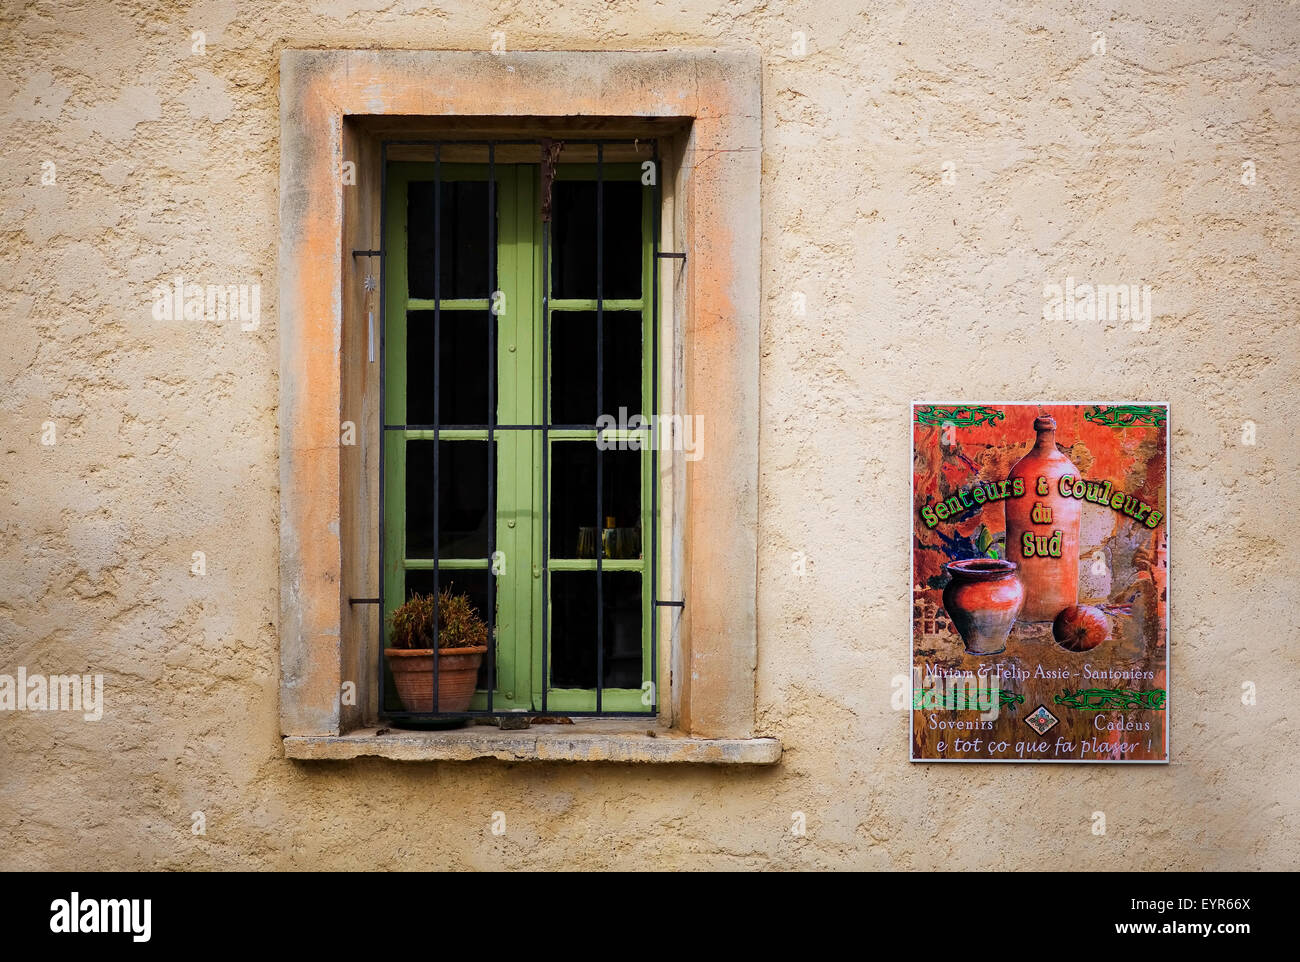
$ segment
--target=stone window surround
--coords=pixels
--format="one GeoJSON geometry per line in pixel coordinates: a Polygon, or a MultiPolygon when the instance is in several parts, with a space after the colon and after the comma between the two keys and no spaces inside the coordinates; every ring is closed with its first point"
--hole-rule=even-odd
{"type": "Polygon", "coordinates": [[[761,129],[759,56],[754,52],[485,52],[390,50],[284,50],[280,60],[281,134],[279,284],[281,484],[280,718],[286,753],[291,758],[528,759],[771,764],[781,757],[777,739],[755,737],[758,410],[761,129]],[[373,678],[378,606],[352,606],[347,599],[377,594],[377,444],[342,445],[340,423],[352,419],[359,439],[378,427],[376,365],[367,365],[367,303],[360,279],[378,268],[351,251],[378,248],[379,142],[389,130],[583,131],[589,136],[660,136],[663,165],[663,250],[685,250],[687,261],[661,261],[661,375],[677,412],[701,415],[702,458],[691,462],[661,454],[662,513],[660,597],[686,597],[686,608],[660,610],[660,678],[672,677],[658,722],[606,718],[508,733],[480,726],[432,733],[374,729],[378,701],[373,678]],[[356,163],[356,186],[342,185],[346,160],[356,163]],[[346,706],[340,696],[346,681],[355,681],[355,704],[346,706]]]}

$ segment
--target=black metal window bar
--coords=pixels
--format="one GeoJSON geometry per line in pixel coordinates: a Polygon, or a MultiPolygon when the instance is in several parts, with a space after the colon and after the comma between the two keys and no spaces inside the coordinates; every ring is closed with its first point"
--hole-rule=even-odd
{"type": "MultiPolygon", "coordinates": [[[[647,587],[651,600],[650,655],[651,703],[646,711],[606,711],[602,710],[604,629],[602,582],[602,550],[596,549],[596,711],[547,708],[550,687],[549,640],[549,436],[552,429],[595,429],[599,438],[600,425],[550,424],[550,402],[543,402],[543,424],[496,424],[497,384],[496,327],[490,290],[488,301],[488,424],[442,425],[439,411],[441,359],[441,170],[443,146],[486,147],[488,160],[487,219],[488,286],[497,290],[496,147],[535,144],[539,149],[542,174],[542,382],[544,399],[549,393],[551,215],[548,209],[557,142],[546,140],[394,140],[381,143],[381,238],[387,237],[387,177],[389,147],[433,148],[434,154],[434,213],[433,424],[386,424],[384,323],[380,323],[380,372],[379,545],[385,544],[383,431],[415,429],[434,431],[433,470],[436,481],[439,469],[439,433],[446,428],[484,430],[488,433],[488,504],[493,515],[488,525],[488,671],[486,708],[461,712],[439,712],[437,614],[439,591],[439,550],[435,547],[432,570],[434,603],[433,712],[385,710],[384,657],[384,564],[381,547],[378,599],[352,599],[356,603],[376,603],[380,606],[378,660],[378,705],[382,718],[417,719],[496,716],[493,704],[497,648],[495,578],[491,566],[496,550],[496,431],[538,431],[542,434],[541,507],[542,674],[541,707],[526,711],[510,710],[511,716],[535,717],[558,714],[566,716],[654,717],[659,711],[658,610],[662,607],[684,607],[684,601],[660,600],[658,596],[658,433],[651,435],[650,583],[647,587]]],[[[685,254],[661,252],[660,160],[657,140],[564,140],[564,145],[596,147],[596,359],[597,413],[602,411],[604,399],[603,312],[604,154],[605,146],[649,146],[654,174],[652,189],[651,323],[651,415],[658,416],[659,259],[685,259],[685,254]]],[[[604,512],[602,458],[596,457],[596,531],[601,531],[604,512]]],[[[381,270],[380,319],[386,318],[388,270],[381,270]]],[[[432,508],[433,545],[439,545],[438,497],[435,492],[432,508]]],[[[389,250],[353,252],[365,256],[379,256],[385,268],[389,250]]]]}

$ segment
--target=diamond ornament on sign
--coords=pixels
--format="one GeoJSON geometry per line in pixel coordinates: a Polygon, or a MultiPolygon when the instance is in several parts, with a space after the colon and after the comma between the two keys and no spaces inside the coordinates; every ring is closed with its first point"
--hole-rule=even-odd
{"type": "Polygon", "coordinates": [[[1038,734],[1043,735],[1060,721],[1041,704],[1036,710],[1025,718],[1025,722],[1038,734]]]}

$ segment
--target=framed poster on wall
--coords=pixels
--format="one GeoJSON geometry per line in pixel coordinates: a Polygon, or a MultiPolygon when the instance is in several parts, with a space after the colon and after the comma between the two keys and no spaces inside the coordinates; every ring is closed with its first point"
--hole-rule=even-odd
{"type": "Polygon", "coordinates": [[[912,408],[913,501],[911,757],[912,761],[1158,763],[1169,761],[1168,524],[1168,407],[1165,403],[915,403],[912,408]]]}

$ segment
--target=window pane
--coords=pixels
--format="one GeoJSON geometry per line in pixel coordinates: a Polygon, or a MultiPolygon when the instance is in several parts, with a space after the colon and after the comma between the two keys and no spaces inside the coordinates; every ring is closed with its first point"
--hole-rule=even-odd
{"type": "MultiPolygon", "coordinates": [[[[568,181],[556,180],[552,192],[553,226],[552,293],[556,298],[596,298],[596,218],[597,186],[595,181],[568,181]]],[[[641,298],[641,259],[642,255],[641,188],[639,181],[604,181],[604,280],[603,297],[608,298],[641,298]]]]}
{"type": "Polygon", "coordinates": [[[642,318],[639,312],[603,312],[603,410],[597,410],[597,391],[596,312],[554,311],[551,315],[550,335],[551,343],[550,391],[552,423],[594,426],[602,413],[620,420],[620,407],[629,415],[642,413],[642,318]]]}
{"type": "MultiPolygon", "coordinates": [[[[489,573],[486,569],[469,571],[442,569],[438,575],[438,585],[440,590],[449,590],[454,594],[466,594],[478,614],[490,627],[492,623],[488,605],[488,581],[489,573]]],[[[407,570],[405,574],[406,578],[406,590],[405,597],[409,599],[415,593],[427,595],[433,593],[434,573],[430,570],[407,570]]]]}
{"type": "Polygon", "coordinates": [[[549,551],[552,558],[595,558],[598,544],[604,546],[604,557],[612,559],[639,559],[642,555],[640,521],[641,455],[639,451],[598,450],[594,441],[554,441],[551,446],[550,531],[549,551]],[[602,460],[603,518],[597,519],[596,484],[596,457],[602,460]],[[613,529],[605,528],[612,517],[613,529]]]}
{"type": "MultiPolygon", "coordinates": [[[[487,298],[489,294],[488,273],[488,186],[486,181],[444,181],[441,185],[441,201],[440,222],[441,298],[487,298]]],[[[408,285],[410,298],[434,298],[435,214],[434,181],[417,181],[409,183],[408,204],[408,285]]]]}
{"type": "MultiPolygon", "coordinates": [[[[496,318],[485,311],[443,311],[440,315],[441,352],[439,358],[440,375],[437,380],[440,410],[438,419],[442,425],[486,424],[489,420],[489,378],[493,374],[489,361],[489,325],[496,324],[496,318]]],[[[413,311],[408,313],[407,338],[407,424],[435,424],[434,399],[434,311],[413,311]]]]}
{"type": "Polygon", "coordinates": [[[488,502],[488,445],[486,441],[447,441],[415,440],[407,442],[406,485],[406,556],[410,558],[429,558],[434,556],[434,446],[437,445],[439,459],[437,492],[439,519],[438,556],[442,558],[476,559],[488,557],[488,528],[494,513],[488,502]]]}
{"type": "MultiPolygon", "coordinates": [[[[561,688],[594,688],[596,675],[596,572],[554,572],[551,577],[551,685],[561,688]]],[[[603,577],[604,634],[603,639],[603,687],[636,689],[642,685],[642,654],[641,575],[634,572],[604,572],[603,577]]]]}

